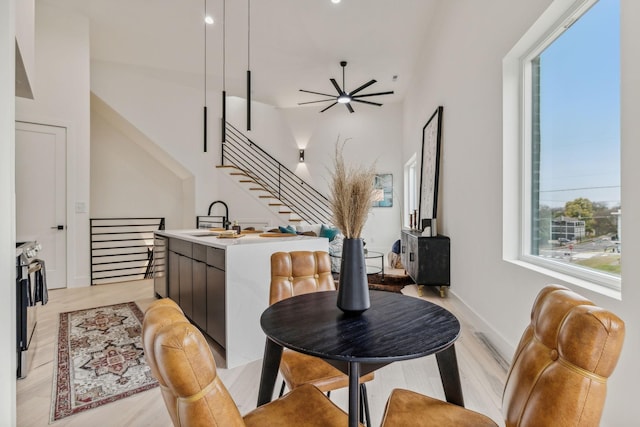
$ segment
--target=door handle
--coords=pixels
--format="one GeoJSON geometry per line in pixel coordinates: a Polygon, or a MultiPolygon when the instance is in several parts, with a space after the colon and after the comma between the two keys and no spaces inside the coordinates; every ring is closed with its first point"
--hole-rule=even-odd
{"type": "Polygon", "coordinates": [[[51,229],[64,230],[64,225],[56,225],[58,226],[51,227],[51,229]]]}

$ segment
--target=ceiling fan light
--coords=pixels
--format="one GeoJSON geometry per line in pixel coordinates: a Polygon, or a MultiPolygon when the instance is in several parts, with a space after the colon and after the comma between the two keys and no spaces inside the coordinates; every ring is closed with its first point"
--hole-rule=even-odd
{"type": "Polygon", "coordinates": [[[204,19],[205,23],[211,25],[214,23],[214,20],[212,16],[210,15],[206,15],[204,19]]]}
{"type": "Polygon", "coordinates": [[[337,98],[337,102],[340,103],[344,104],[348,103],[352,100],[351,96],[350,96],[346,94],[342,94],[337,98]]]}

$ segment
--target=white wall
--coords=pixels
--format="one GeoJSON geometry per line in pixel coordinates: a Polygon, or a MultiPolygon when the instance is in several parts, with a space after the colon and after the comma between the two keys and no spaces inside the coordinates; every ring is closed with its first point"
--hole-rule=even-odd
{"type": "MultiPolygon", "coordinates": [[[[553,282],[570,285],[506,262],[502,258],[502,59],[550,3],[550,0],[519,2],[496,0],[489,2],[460,0],[440,3],[421,58],[414,89],[405,102],[403,159],[407,159],[420,147],[420,129],[438,105],[444,105],[443,121],[442,200],[439,222],[442,231],[452,238],[452,273],[451,290],[475,312],[492,340],[509,359],[528,321],[531,305],[538,291],[545,285],[553,282]]],[[[620,362],[609,383],[609,389],[602,426],[636,426],[640,411],[635,403],[636,388],[640,378],[636,357],[640,348],[640,287],[640,267],[633,260],[640,256],[637,237],[640,233],[638,222],[625,221],[625,251],[623,257],[623,297],[619,301],[579,288],[575,290],[621,316],[627,325],[627,337],[620,362]]],[[[640,132],[638,99],[640,94],[640,55],[634,41],[639,39],[640,5],[636,0],[622,0],[622,194],[625,218],[640,218],[640,199],[631,191],[640,179],[640,172],[635,164],[640,160],[640,150],[637,143],[640,132]]]]}
{"type": "MultiPolygon", "coordinates": [[[[34,29],[35,23],[35,0],[22,0],[16,3],[15,24],[15,38],[24,66],[24,70],[28,83],[26,86],[32,85],[35,78],[35,33],[34,29]]],[[[30,90],[36,90],[32,86],[30,90]]]]}
{"type": "MultiPolygon", "coordinates": [[[[91,61],[91,90],[108,105],[116,111],[187,170],[195,177],[195,210],[196,215],[205,215],[208,206],[217,196],[219,183],[218,172],[215,167],[219,162],[220,132],[219,127],[220,109],[218,99],[211,94],[208,108],[209,114],[209,150],[205,154],[203,150],[203,95],[201,85],[201,70],[194,70],[194,74],[167,72],[98,61],[91,61]]],[[[195,227],[195,216],[191,220],[190,227],[195,227]]]]}
{"type": "Polygon", "coordinates": [[[90,128],[89,117],[89,21],[84,17],[67,13],[42,1],[37,3],[35,44],[36,54],[36,78],[32,85],[34,89],[34,100],[16,98],[16,120],[26,121],[67,127],[67,227],[68,287],[85,286],[89,283],[89,238],[88,213],[75,213],[75,202],[83,202],[89,207],[90,128]]]}
{"type": "MultiPolygon", "coordinates": [[[[0,5],[0,202],[0,283],[11,284],[16,281],[15,256],[15,136],[14,102],[15,72],[15,0],[1,0],[0,5]]],[[[15,346],[5,344],[16,341],[16,286],[0,286],[0,342],[5,343],[0,351],[0,385],[0,425],[13,426],[16,422],[16,355],[15,346]]]]}
{"type": "MultiPolygon", "coordinates": [[[[327,195],[330,181],[330,173],[333,169],[333,161],[336,141],[349,138],[344,150],[344,158],[347,163],[367,165],[375,163],[378,173],[389,173],[393,175],[394,194],[393,207],[372,207],[362,235],[367,243],[367,248],[387,254],[391,249],[392,244],[400,238],[402,211],[402,189],[403,169],[402,154],[398,147],[403,138],[402,127],[403,108],[401,104],[385,104],[381,107],[363,106],[355,104],[356,112],[351,114],[340,104],[323,113],[319,113],[320,108],[295,108],[284,110],[283,113],[298,142],[305,145],[305,163],[307,167],[308,181],[322,192],[327,195]]],[[[297,147],[294,147],[290,155],[295,156],[297,147]]]]}
{"type": "Polygon", "coordinates": [[[182,180],[154,158],[138,144],[116,129],[99,114],[93,112],[91,118],[91,216],[96,218],[103,217],[164,217],[167,229],[183,228],[182,219],[184,201],[182,180]]]}

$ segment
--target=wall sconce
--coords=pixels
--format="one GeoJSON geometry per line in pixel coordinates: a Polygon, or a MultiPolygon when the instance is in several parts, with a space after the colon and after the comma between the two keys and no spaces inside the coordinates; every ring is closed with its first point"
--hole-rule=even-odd
{"type": "Polygon", "coordinates": [[[305,151],[304,149],[300,149],[299,152],[299,162],[304,162],[305,160],[305,151]]]}

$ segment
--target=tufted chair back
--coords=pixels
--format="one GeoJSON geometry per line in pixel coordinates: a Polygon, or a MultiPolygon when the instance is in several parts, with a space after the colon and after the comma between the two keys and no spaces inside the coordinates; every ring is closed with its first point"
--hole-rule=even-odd
{"type": "Polygon", "coordinates": [[[329,254],[323,251],[294,251],[292,252],[277,252],[271,255],[271,266],[270,305],[281,300],[297,295],[320,291],[328,291],[337,289],[331,271],[331,265],[329,254]]]}
{"type": "Polygon", "coordinates": [[[617,363],[622,346],[625,332],[624,322],[617,316],[564,287],[551,285],[544,288],[535,300],[531,314],[531,322],[525,331],[516,350],[508,376],[503,397],[503,410],[507,427],[560,426],[598,426],[605,400],[607,379],[612,373],[617,363]]]}
{"type": "Polygon", "coordinates": [[[227,427],[245,426],[243,419],[229,393],[217,374],[215,362],[209,346],[201,332],[186,319],[177,304],[168,299],[162,299],[154,302],[146,312],[143,324],[143,347],[153,375],[160,384],[165,404],[175,426],[223,426],[227,427]]]}
{"type": "Polygon", "coordinates": [[[143,323],[142,332],[142,342],[145,358],[150,368],[153,377],[158,380],[163,398],[174,425],[179,425],[176,412],[175,397],[159,374],[158,367],[153,347],[158,331],[167,325],[179,322],[184,322],[185,318],[183,313],[179,306],[172,300],[165,298],[156,301],[146,310],[143,323]]]}

